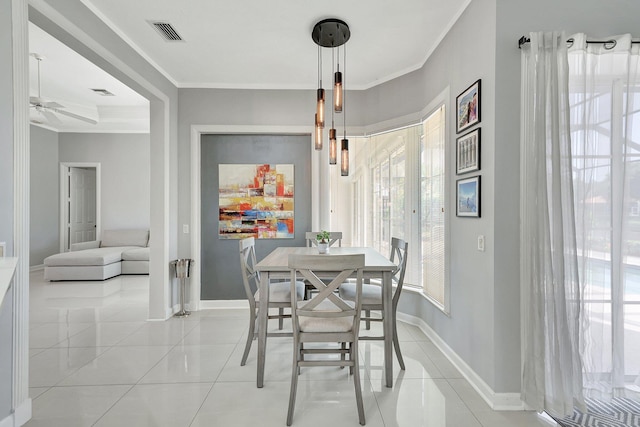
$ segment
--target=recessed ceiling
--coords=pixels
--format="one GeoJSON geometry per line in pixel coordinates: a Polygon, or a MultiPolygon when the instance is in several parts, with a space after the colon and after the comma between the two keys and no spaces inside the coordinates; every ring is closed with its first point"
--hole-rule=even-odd
{"type": "Polygon", "coordinates": [[[30,111],[30,118],[34,124],[60,132],[149,132],[149,101],[32,23],[29,23],[29,48],[32,55],[29,59],[30,77],[30,96],[38,96],[38,62],[32,54],[41,55],[40,68],[40,97],[49,102],[55,102],[63,106],[63,111],[96,120],[98,123],[94,125],[62,114],[53,113],[60,122],[52,121],[32,107],[30,111]],[[104,96],[94,89],[109,91],[114,96],[104,96]]]}
{"type": "MultiPolygon", "coordinates": [[[[317,85],[317,47],[311,39],[311,30],[317,21],[331,17],[343,19],[351,28],[351,38],[347,44],[346,84],[348,89],[366,89],[421,67],[425,61],[471,0],[341,0],[304,1],[284,0],[252,0],[230,1],[193,0],[186,2],[163,0],[81,0],[89,8],[178,87],[314,89],[317,85]],[[150,23],[155,21],[170,23],[184,41],[165,41],[150,23]]],[[[329,76],[331,57],[325,48],[324,67],[329,76]]]]}

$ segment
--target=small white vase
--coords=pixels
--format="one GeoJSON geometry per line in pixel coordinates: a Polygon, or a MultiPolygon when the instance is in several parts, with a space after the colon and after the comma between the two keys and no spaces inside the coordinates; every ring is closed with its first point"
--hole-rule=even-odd
{"type": "Polygon", "coordinates": [[[324,254],[329,253],[329,244],[327,243],[318,243],[318,250],[319,254],[324,254]]]}

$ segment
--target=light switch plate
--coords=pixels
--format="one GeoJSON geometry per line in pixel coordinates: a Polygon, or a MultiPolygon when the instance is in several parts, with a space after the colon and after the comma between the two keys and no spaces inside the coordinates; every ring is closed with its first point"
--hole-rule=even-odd
{"type": "Polygon", "coordinates": [[[183,224],[183,233],[185,234],[189,234],[189,225],[187,224],[183,224]]]}
{"type": "Polygon", "coordinates": [[[485,249],[485,236],[483,235],[479,235],[477,241],[477,250],[480,251],[484,251],[485,249]]]}

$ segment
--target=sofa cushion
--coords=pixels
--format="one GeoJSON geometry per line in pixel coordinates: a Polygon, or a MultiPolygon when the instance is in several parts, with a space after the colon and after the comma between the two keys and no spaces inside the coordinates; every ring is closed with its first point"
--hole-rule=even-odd
{"type": "Polygon", "coordinates": [[[121,261],[121,255],[124,250],[136,248],[124,247],[113,247],[111,248],[104,248],[90,249],[79,251],[61,253],[49,256],[44,261],[45,266],[100,266],[115,263],[121,261]]]}
{"type": "Polygon", "coordinates": [[[105,230],[102,234],[100,247],[112,247],[133,246],[146,247],[149,239],[149,230],[105,230]]]}
{"type": "Polygon", "coordinates": [[[128,249],[122,252],[122,261],[149,261],[149,254],[150,248],[146,247],[147,248],[140,248],[128,249]]]}

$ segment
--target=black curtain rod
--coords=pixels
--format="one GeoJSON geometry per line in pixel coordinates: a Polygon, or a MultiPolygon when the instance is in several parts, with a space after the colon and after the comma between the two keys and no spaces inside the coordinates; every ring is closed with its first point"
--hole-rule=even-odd
{"type": "MultiPolygon", "coordinates": [[[[612,49],[616,45],[616,41],[614,40],[596,41],[598,40],[587,40],[586,43],[589,44],[604,44],[610,47],[604,46],[608,49],[612,49]]],[[[525,44],[530,42],[530,38],[526,37],[527,36],[522,36],[518,42],[518,48],[521,48],[525,44]]],[[[570,45],[575,41],[572,37],[566,41],[570,45]]],[[[633,41],[630,43],[636,44],[640,43],[640,41],[633,41]]]]}

